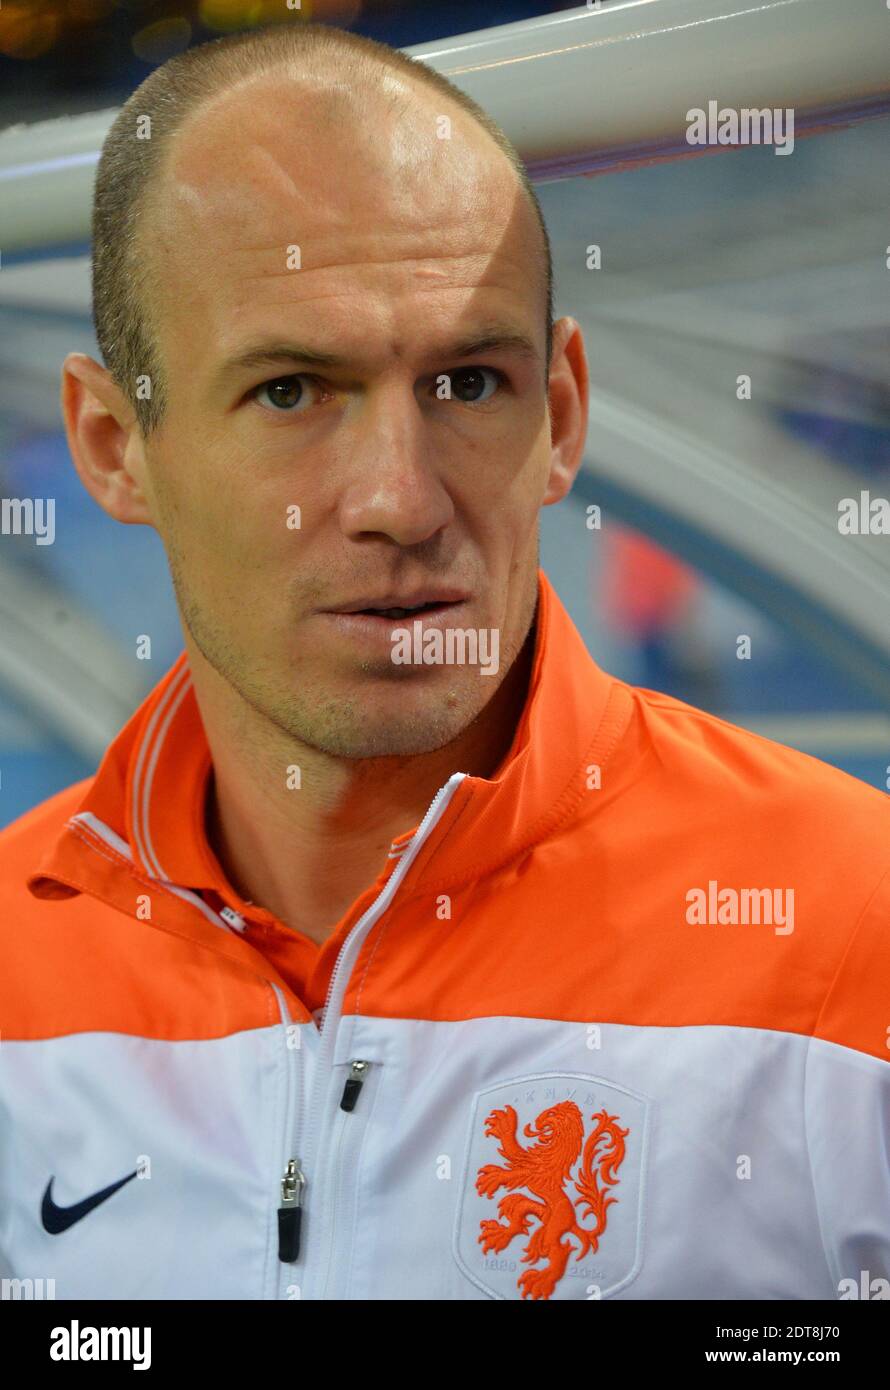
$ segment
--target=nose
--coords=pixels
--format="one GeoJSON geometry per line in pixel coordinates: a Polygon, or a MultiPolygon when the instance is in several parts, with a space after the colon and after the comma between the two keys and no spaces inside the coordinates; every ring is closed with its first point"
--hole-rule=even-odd
{"type": "Polygon", "coordinates": [[[409,384],[390,383],[388,387],[369,392],[354,417],[352,437],[346,443],[350,461],[340,506],[340,521],[344,534],[355,540],[369,535],[385,536],[403,546],[417,545],[430,539],[454,517],[454,505],[440,475],[424,416],[409,384]]]}

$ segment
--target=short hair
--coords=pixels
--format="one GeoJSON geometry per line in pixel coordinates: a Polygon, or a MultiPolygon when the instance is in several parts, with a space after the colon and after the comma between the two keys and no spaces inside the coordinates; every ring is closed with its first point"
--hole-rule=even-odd
{"type": "Polygon", "coordinates": [[[267,27],[214,39],[178,54],[153,71],[130,96],[119,111],[103,143],[95,181],[92,223],[92,303],[96,335],[105,366],[133,407],[144,438],[153,433],[164,417],[168,394],[151,308],[151,258],[140,254],[140,234],[144,230],[165,150],[190,113],[234,82],[259,73],[315,70],[323,64],[368,83],[382,66],[434,90],[467,113],[482,127],[505,155],[535,213],[544,246],[540,265],[546,300],[546,376],[550,372],[553,320],[553,278],[551,246],[541,208],[519,153],[497,123],[478,104],[434,69],[390,46],[348,31],[315,22],[267,27]],[[150,138],[136,138],[137,122],[149,117],[150,138]],[[137,378],[147,376],[152,386],[147,400],[138,389],[137,378]]]}

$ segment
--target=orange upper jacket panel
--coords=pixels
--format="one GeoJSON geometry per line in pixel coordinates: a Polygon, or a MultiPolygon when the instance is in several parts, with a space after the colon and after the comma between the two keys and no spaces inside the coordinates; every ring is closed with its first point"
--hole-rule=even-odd
{"type": "MultiPolygon", "coordinates": [[[[763,739],[667,696],[618,682],[597,667],[543,571],[539,571],[539,602],[531,687],[511,749],[495,777],[463,777],[382,916],[368,934],[349,980],[343,1012],[409,1019],[457,1020],[488,1015],[587,1021],[594,999],[599,1021],[653,1026],[732,1025],[813,1035],[887,1060],[890,969],[890,803],[884,794],[812,758],[763,739]]],[[[273,1022],[275,983],[285,993],[294,1020],[306,1020],[323,1002],[334,961],[351,929],[384,889],[414,831],[399,835],[380,871],[321,948],[236,896],[207,842],[203,816],[211,760],[184,653],[111,743],[95,777],[53,796],[0,834],[0,891],[3,896],[0,1025],[4,1039],[33,1039],[101,1029],[168,1039],[215,1037],[273,1022]]]]}

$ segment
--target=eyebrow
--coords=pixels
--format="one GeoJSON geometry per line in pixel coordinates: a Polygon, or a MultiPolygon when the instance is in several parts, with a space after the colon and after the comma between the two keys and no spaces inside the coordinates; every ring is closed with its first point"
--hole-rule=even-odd
{"type": "MultiPolygon", "coordinates": [[[[249,369],[272,367],[298,362],[307,365],[322,368],[344,368],[350,365],[348,358],[292,341],[264,341],[250,345],[223,363],[213,378],[219,385],[232,376],[249,369]]],[[[522,332],[496,325],[446,345],[438,351],[434,349],[430,355],[445,359],[469,358],[487,353],[502,352],[537,361],[539,353],[532,339],[522,332]]]]}

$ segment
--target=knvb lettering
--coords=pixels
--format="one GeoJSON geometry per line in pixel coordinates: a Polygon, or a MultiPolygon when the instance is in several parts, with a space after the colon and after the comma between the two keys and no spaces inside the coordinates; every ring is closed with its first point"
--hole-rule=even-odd
{"type": "Polygon", "coordinates": [[[732,925],[737,924],[774,925],[775,934],[790,934],[794,929],[794,889],[748,889],[718,888],[717,881],[709,880],[707,889],[693,888],[686,892],[686,921],[691,925],[732,925]]]}
{"type": "Polygon", "coordinates": [[[712,99],[708,104],[707,115],[702,108],[690,108],[686,114],[687,126],[686,143],[697,145],[773,145],[775,155],[790,155],[794,146],[794,108],[738,108],[718,108],[718,102],[712,99]]]}

